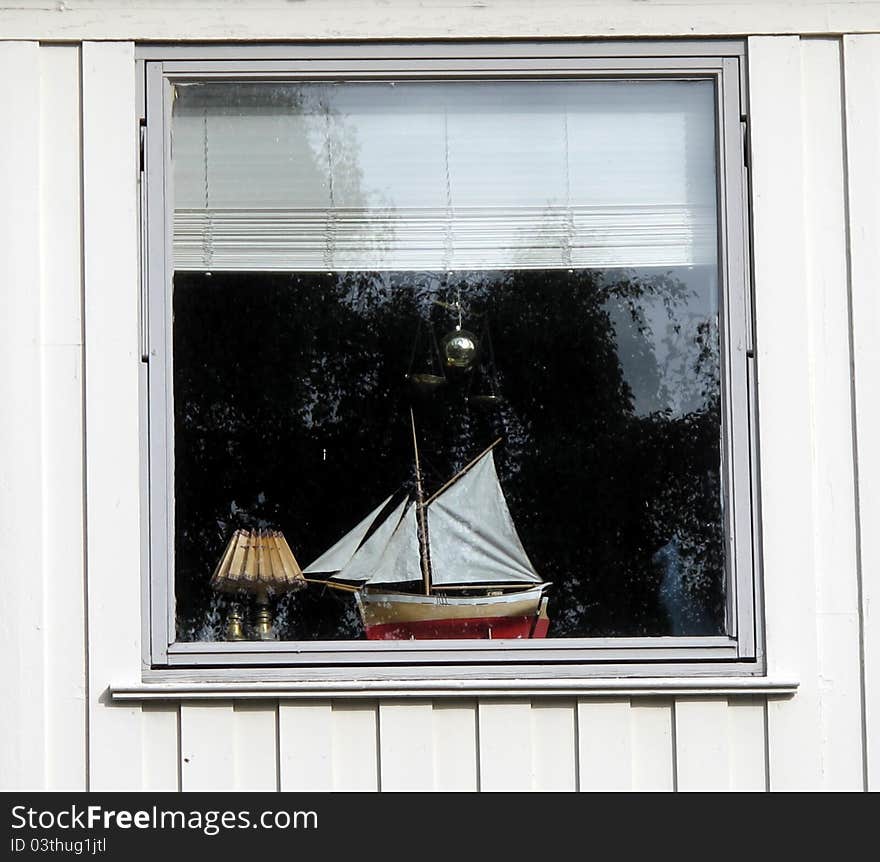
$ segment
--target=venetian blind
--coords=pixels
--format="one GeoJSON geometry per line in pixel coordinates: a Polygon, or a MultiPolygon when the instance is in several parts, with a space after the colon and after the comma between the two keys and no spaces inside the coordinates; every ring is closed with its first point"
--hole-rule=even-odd
{"type": "Polygon", "coordinates": [[[412,270],[713,265],[717,246],[714,88],[709,81],[638,80],[334,83],[217,82],[176,86],[173,119],[173,243],[175,268],[187,270],[412,270]]]}

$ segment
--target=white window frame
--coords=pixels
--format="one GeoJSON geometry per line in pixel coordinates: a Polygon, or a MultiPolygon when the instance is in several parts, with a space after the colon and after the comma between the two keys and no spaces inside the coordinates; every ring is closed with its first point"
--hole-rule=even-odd
{"type": "Polygon", "coordinates": [[[141,140],[140,176],[141,230],[142,473],[144,484],[143,530],[143,661],[145,681],[171,680],[184,674],[224,681],[266,679],[290,681],[368,679],[372,680],[569,679],[604,677],[759,676],[765,674],[761,590],[755,359],[749,254],[746,59],[744,41],[514,42],[139,47],[137,53],[141,140]],[[167,173],[170,162],[171,83],[196,80],[262,77],[291,80],[545,78],[613,77],[696,78],[712,81],[716,89],[717,171],[724,478],[725,504],[727,635],[710,637],[552,638],[541,641],[419,641],[175,642],[172,530],[173,463],[170,366],[171,226],[167,173]]]}

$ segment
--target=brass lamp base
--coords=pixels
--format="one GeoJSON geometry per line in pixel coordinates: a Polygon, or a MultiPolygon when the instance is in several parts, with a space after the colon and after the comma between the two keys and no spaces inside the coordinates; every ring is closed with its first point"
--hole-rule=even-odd
{"type": "Polygon", "coordinates": [[[234,602],[230,606],[227,616],[226,637],[226,641],[243,641],[247,639],[244,632],[244,616],[240,603],[234,602]]]}
{"type": "Polygon", "coordinates": [[[257,597],[257,607],[253,629],[253,635],[254,639],[264,641],[272,641],[277,640],[277,634],[275,630],[271,607],[270,608],[268,597],[262,596],[257,597]]]}
{"type": "Polygon", "coordinates": [[[225,640],[236,642],[250,640],[273,641],[278,639],[274,624],[273,614],[268,598],[258,597],[255,611],[253,612],[251,625],[246,628],[245,623],[245,614],[240,602],[235,602],[230,604],[227,616],[225,634],[225,640]]]}

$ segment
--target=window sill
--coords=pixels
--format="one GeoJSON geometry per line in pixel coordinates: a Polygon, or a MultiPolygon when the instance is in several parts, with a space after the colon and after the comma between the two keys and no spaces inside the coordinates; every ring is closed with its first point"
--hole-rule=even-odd
{"type": "Polygon", "coordinates": [[[154,701],[362,698],[428,698],[469,697],[492,698],[519,697],[697,697],[759,695],[790,697],[797,692],[798,682],[790,678],[732,676],[696,678],[614,678],[519,680],[479,679],[457,680],[375,680],[332,682],[325,681],[229,683],[221,682],[199,683],[189,682],[145,683],[133,685],[111,685],[107,692],[112,703],[154,701]]]}

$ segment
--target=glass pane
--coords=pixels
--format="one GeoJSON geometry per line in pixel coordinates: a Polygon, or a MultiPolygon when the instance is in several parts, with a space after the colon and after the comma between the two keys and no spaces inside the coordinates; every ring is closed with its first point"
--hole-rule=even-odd
{"type": "Polygon", "coordinates": [[[275,637],[285,640],[515,638],[720,634],[724,629],[725,585],[719,313],[716,250],[714,95],[708,81],[642,81],[298,85],[223,83],[179,88],[174,114],[175,248],[173,351],[177,637],[183,641],[275,637]]]}

